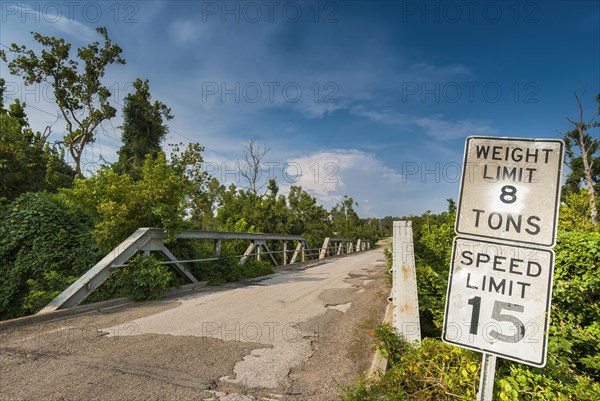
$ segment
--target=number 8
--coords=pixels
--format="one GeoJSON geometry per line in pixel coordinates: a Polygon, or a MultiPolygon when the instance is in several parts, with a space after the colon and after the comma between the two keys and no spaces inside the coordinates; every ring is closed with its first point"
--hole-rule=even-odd
{"type": "Polygon", "coordinates": [[[501,191],[500,200],[506,204],[510,204],[514,203],[517,199],[516,192],[517,194],[517,188],[511,185],[506,185],[502,187],[501,191]]]}

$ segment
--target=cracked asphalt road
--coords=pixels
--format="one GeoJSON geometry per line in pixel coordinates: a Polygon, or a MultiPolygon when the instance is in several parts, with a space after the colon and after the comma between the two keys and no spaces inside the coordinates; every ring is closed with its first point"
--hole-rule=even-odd
{"type": "Polygon", "coordinates": [[[207,287],[178,298],[92,313],[56,322],[27,327],[2,333],[0,344],[0,400],[55,400],[177,400],[184,399],[225,401],[282,400],[337,400],[343,393],[343,387],[350,384],[369,367],[372,354],[368,331],[382,320],[389,290],[384,284],[385,262],[382,249],[362,253],[299,267],[289,267],[270,276],[216,288],[207,287]]]}

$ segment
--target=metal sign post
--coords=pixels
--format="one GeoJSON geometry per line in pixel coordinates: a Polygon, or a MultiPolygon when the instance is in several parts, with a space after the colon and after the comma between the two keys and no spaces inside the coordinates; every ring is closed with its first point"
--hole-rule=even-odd
{"type": "Polygon", "coordinates": [[[493,395],[494,382],[496,362],[496,356],[484,353],[482,359],[482,363],[478,396],[476,401],[492,401],[493,395]]]}

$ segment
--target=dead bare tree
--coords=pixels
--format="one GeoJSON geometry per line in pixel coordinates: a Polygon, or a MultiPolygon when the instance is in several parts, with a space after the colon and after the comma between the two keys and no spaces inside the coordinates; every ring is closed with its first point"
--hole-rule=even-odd
{"type": "MultiPolygon", "coordinates": [[[[576,157],[572,146],[578,147],[583,167],[583,177],[589,195],[590,215],[594,228],[598,222],[598,211],[596,201],[596,194],[594,188],[593,172],[592,169],[594,160],[593,157],[594,152],[598,150],[600,143],[597,139],[593,139],[591,135],[587,133],[588,129],[600,126],[596,119],[599,115],[600,109],[595,112],[590,119],[586,121],[584,116],[585,112],[583,105],[582,99],[584,92],[581,96],[576,92],[574,93],[579,109],[579,115],[577,119],[573,119],[569,117],[566,118],[575,128],[562,134],[567,146],[567,154],[572,158],[576,157]]],[[[600,94],[596,98],[600,103],[600,94]]]]}
{"type": "Polygon", "coordinates": [[[265,167],[262,162],[262,161],[270,149],[263,145],[258,144],[256,138],[248,140],[241,158],[238,158],[238,164],[241,176],[248,182],[248,188],[254,195],[258,195],[258,193],[266,184],[266,182],[260,185],[262,175],[265,171],[265,167]]]}

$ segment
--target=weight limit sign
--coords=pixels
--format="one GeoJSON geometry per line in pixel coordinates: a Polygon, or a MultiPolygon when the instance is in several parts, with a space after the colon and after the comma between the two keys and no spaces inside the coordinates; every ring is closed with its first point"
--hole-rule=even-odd
{"type": "Polygon", "coordinates": [[[467,138],[456,224],[456,233],[466,235],[550,247],[555,245],[560,195],[560,185],[564,151],[564,144],[561,140],[484,137],[474,136],[467,138]]]}
{"type": "Polygon", "coordinates": [[[521,246],[513,246],[500,243],[457,237],[454,242],[445,310],[445,315],[442,338],[445,342],[465,348],[494,355],[525,364],[541,367],[546,363],[547,336],[552,288],[554,254],[552,250],[521,246]]]}

